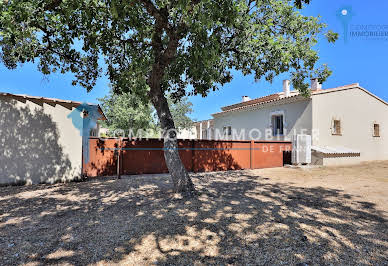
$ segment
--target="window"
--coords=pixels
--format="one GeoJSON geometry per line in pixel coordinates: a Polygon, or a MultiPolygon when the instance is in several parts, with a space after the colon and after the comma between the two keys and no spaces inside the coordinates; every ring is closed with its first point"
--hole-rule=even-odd
{"type": "Polygon", "coordinates": [[[223,132],[224,136],[231,136],[232,134],[232,130],[231,126],[224,126],[223,128],[223,132]]]}
{"type": "Polygon", "coordinates": [[[214,139],[213,135],[214,137],[214,128],[210,128],[209,131],[208,138],[210,141],[213,137],[214,139]]]}
{"type": "Polygon", "coordinates": [[[97,137],[97,130],[95,129],[91,129],[90,132],[90,136],[93,137],[97,137]]]}
{"type": "Polygon", "coordinates": [[[272,128],[273,136],[276,136],[283,135],[284,131],[283,115],[276,115],[272,116],[272,128]]]}
{"type": "Polygon", "coordinates": [[[207,139],[207,131],[208,130],[204,129],[202,131],[202,139],[207,139]]]}
{"type": "Polygon", "coordinates": [[[376,137],[380,137],[380,128],[379,124],[376,124],[375,122],[374,127],[374,131],[373,136],[376,137]]]}
{"type": "Polygon", "coordinates": [[[333,124],[332,133],[334,135],[341,135],[341,121],[339,120],[333,120],[333,124]]]}

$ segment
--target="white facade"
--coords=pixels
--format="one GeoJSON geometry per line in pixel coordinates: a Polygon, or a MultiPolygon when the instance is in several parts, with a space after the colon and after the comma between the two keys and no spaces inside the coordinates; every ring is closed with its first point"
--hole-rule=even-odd
{"type": "MultiPolygon", "coordinates": [[[[318,137],[313,139],[313,146],[326,147],[345,147],[360,153],[360,157],[349,157],[345,163],[374,160],[388,160],[388,104],[363,89],[358,87],[341,89],[327,94],[324,90],[319,93],[313,95],[312,99],[313,113],[313,128],[317,129],[318,137]],[[341,134],[334,134],[333,129],[333,120],[340,121],[341,134]],[[379,136],[374,136],[374,124],[379,125],[379,136]]],[[[334,157],[327,160],[326,164],[341,164],[339,158],[334,157]]]]}
{"type": "MultiPolygon", "coordinates": [[[[197,137],[196,127],[194,126],[193,126],[189,128],[184,128],[178,129],[176,130],[177,134],[177,139],[181,139],[185,140],[192,139],[196,139],[197,137]]],[[[162,137],[162,132],[156,131],[150,131],[152,132],[141,136],[143,138],[156,138],[161,139],[162,137]]]]}
{"type": "Polygon", "coordinates": [[[304,129],[305,134],[311,134],[312,126],[312,105],[310,99],[306,99],[301,96],[284,99],[278,102],[270,103],[266,105],[260,105],[235,112],[229,112],[224,115],[215,116],[214,120],[215,136],[216,139],[249,140],[291,140],[291,137],[296,131],[299,135],[304,129]],[[284,133],[274,136],[272,130],[272,116],[281,115],[283,116],[284,133]],[[232,131],[232,135],[224,134],[224,127],[227,127],[231,125],[232,131]]]}
{"type": "Polygon", "coordinates": [[[196,129],[194,125],[193,127],[185,129],[179,129],[177,134],[177,138],[180,139],[195,139],[197,138],[196,129]]]}
{"type": "Polygon", "coordinates": [[[195,139],[207,139],[209,140],[214,139],[214,121],[211,119],[207,120],[199,121],[195,123],[196,135],[195,139]]]}
{"type": "Polygon", "coordinates": [[[80,130],[76,128],[73,121],[69,116],[79,103],[75,102],[19,95],[14,95],[2,93],[0,98],[0,184],[23,183],[31,184],[42,183],[52,183],[60,181],[70,181],[81,177],[82,171],[82,138],[80,130]]]}
{"type": "Polygon", "coordinates": [[[298,95],[297,91],[288,92],[288,97],[283,96],[287,93],[280,93],[238,104],[228,107],[224,107],[222,112],[214,114],[215,139],[246,140],[283,140],[290,141],[292,136],[296,134],[306,134],[312,136],[312,163],[325,165],[357,163],[361,161],[378,160],[388,160],[388,104],[356,84],[326,90],[322,90],[320,86],[314,83],[317,89],[312,92],[309,98],[298,95]],[[332,153],[322,153],[322,150],[335,151],[332,153]]]}

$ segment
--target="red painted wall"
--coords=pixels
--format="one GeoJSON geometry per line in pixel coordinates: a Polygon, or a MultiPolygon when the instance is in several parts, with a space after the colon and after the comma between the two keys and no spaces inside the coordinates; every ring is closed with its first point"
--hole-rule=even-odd
{"type": "MultiPolygon", "coordinates": [[[[191,172],[221,171],[226,170],[249,169],[276,167],[283,167],[283,151],[290,151],[292,146],[290,142],[265,142],[243,141],[225,141],[203,140],[178,140],[178,147],[181,158],[187,170],[191,172]]],[[[156,139],[143,140],[117,139],[107,138],[109,139],[90,138],[89,143],[90,154],[88,163],[84,166],[83,173],[88,176],[92,177],[97,176],[116,175],[119,167],[120,169],[120,174],[126,175],[135,174],[143,174],[164,173],[168,172],[164,159],[163,148],[163,141],[156,139]],[[118,155],[120,159],[117,168],[118,155]]]]}

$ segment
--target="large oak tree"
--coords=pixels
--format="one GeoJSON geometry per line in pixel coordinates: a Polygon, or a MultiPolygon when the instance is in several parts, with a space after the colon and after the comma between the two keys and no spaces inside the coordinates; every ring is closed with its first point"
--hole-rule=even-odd
{"type": "MultiPolygon", "coordinates": [[[[165,96],[168,91],[177,99],[186,95],[199,94],[203,96],[232,80],[231,70],[241,71],[244,75],[253,74],[256,80],[264,78],[270,81],[279,73],[291,72],[293,85],[304,94],[308,93],[306,79],[312,76],[318,77],[322,83],[331,72],[324,66],[317,68],[318,53],[312,49],[326,25],[320,22],[318,18],[302,16],[297,10],[310,0],[284,1],[280,0],[107,0],[1,0],[0,9],[0,33],[1,59],[6,66],[12,69],[25,62],[36,62],[39,69],[43,74],[73,72],[75,77],[73,85],[79,84],[89,90],[93,88],[99,76],[107,74],[115,93],[130,91],[143,101],[150,101],[156,109],[164,135],[165,157],[176,192],[194,192],[194,186],[179,157],[174,122],[165,96]]],[[[326,35],[330,42],[336,40],[336,34],[329,31],[326,35]]]]}

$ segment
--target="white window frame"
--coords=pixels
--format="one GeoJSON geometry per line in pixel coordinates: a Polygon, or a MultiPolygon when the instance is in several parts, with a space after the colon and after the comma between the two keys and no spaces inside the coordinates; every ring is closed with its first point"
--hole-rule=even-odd
{"type": "Polygon", "coordinates": [[[332,128],[332,135],[337,136],[342,136],[343,130],[343,124],[341,119],[339,118],[333,118],[332,121],[331,130],[332,128]],[[335,124],[335,121],[339,121],[339,128],[340,128],[339,132],[337,132],[335,124]]]}
{"type": "Polygon", "coordinates": [[[92,128],[92,130],[91,128],[89,133],[90,137],[98,137],[97,134],[97,129],[96,128],[92,128]]]}
{"type": "Polygon", "coordinates": [[[226,137],[231,137],[232,135],[232,127],[230,126],[223,126],[223,136],[226,137]]]}
{"type": "Polygon", "coordinates": [[[374,138],[375,136],[376,138],[381,137],[381,124],[377,122],[373,122],[373,129],[372,127],[373,132],[372,134],[374,138]],[[375,130],[375,125],[379,126],[378,127],[378,135],[374,134],[376,133],[375,130]]]}
{"type": "Polygon", "coordinates": [[[208,139],[208,130],[207,129],[203,129],[202,132],[202,139],[208,139]]]}
{"type": "Polygon", "coordinates": [[[283,115],[273,115],[272,118],[272,135],[275,136],[283,136],[284,134],[284,119],[283,115]],[[280,120],[281,120],[281,124],[278,126],[282,126],[278,128],[277,125],[278,127],[277,121],[280,120]]]}
{"type": "Polygon", "coordinates": [[[272,112],[271,111],[269,118],[269,127],[271,130],[273,136],[284,136],[286,131],[287,126],[286,119],[286,114],[285,110],[276,110],[272,112]],[[275,116],[282,116],[283,118],[283,133],[281,134],[275,134],[273,122],[273,117],[275,116]]]}

